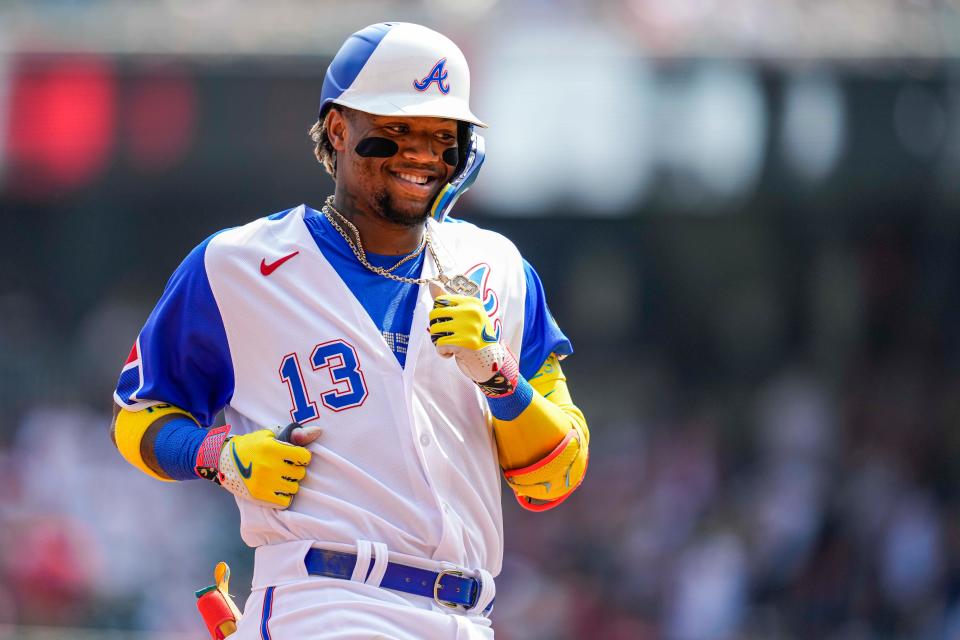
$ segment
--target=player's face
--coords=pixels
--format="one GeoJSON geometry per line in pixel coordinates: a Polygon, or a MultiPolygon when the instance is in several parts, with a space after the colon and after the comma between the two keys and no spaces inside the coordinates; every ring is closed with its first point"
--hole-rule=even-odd
{"type": "Polygon", "coordinates": [[[430,206],[444,184],[448,182],[455,168],[455,154],[448,151],[457,147],[457,124],[455,120],[429,117],[408,117],[376,116],[352,110],[346,119],[343,152],[338,149],[337,168],[337,187],[347,189],[358,207],[372,212],[394,223],[407,226],[419,224],[429,215],[430,206]]]}

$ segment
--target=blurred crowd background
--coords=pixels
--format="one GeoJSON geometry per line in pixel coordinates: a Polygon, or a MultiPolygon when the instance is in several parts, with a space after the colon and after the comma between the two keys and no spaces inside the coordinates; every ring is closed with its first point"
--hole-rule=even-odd
{"type": "Polygon", "coordinates": [[[1,0],[0,5],[0,638],[204,638],[192,591],[211,582],[214,562],[229,560],[239,601],[248,594],[251,554],[240,541],[231,497],[204,483],[159,484],[127,467],[109,442],[110,396],[123,359],[170,273],[193,246],[212,232],[305,202],[316,207],[332,189],[307,140],[327,62],[347,35],[368,24],[389,19],[419,22],[441,30],[461,45],[472,65],[474,111],[489,123],[486,166],[456,215],[508,234],[542,275],[554,313],[577,350],[564,366],[593,432],[590,472],[580,492],[557,511],[530,515],[505,496],[506,554],[493,620],[500,640],[630,639],[943,639],[960,637],[960,66],[960,2],[944,0],[360,0],[348,3],[323,0],[1,0]]]}

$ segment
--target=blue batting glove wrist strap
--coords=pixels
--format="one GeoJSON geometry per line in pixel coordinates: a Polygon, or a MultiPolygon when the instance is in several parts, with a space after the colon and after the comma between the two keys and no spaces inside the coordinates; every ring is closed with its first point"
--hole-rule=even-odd
{"type": "Polygon", "coordinates": [[[517,377],[517,380],[514,392],[508,395],[494,398],[488,398],[488,404],[494,417],[502,421],[510,421],[515,419],[529,406],[533,399],[534,393],[534,389],[526,379],[522,375],[517,377]]]}
{"type": "Polygon", "coordinates": [[[206,435],[207,430],[199,427],[194,421],[187,417],[183,416],[171,420],[162,426],[154,440],[153,446],[155,458],[163,471],[171,478],[175,480],[185,480],[197,478],[195,468],[198,451],[206,435]]]}

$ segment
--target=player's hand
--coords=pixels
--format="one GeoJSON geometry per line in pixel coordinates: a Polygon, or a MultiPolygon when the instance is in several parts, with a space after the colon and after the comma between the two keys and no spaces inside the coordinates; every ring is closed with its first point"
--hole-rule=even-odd
{"type": "Polygon", "coordinates": [[[501,397],[512,393],[516,385],[519,373],[516,359],[498,339],[494,326],[479,299],[461,295],[441,294],[435,296],[433,308],[429,315],[429,330],[431,338],[440,355],[447,357],[454,356],[461,371],[476,383],[487,397],[501,397]]]}
{"type": "Polygon", "coordinates": [[[302,427],[294,423],[276,433],[268,428],[229,438],[224,444],[219,457],[216,481],[233,494],[254,501],[271,508],[284,509],[288,507],[298,490],[312,456],[306,445],[317,439],[323,433],[319,427],[302,427]]]}

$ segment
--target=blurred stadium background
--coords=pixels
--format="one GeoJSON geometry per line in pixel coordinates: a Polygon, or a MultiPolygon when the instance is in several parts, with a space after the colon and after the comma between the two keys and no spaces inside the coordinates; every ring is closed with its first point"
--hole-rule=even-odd
{"type": "Polygon", "coordinates": [[[191,591],[209,583],[216,560],[231,561],[240,602],[248,592],[251,555],[239,539],[232,500],[211,486],[157,484],[125,466],[108,441],[111,390],[130,344],[179,259],[211,232],[304,202],[317,206],[333,186],[313,159],[308,139],[326,63],[346,36],[366,24],[390,19],[422,22],[461,44],[473,66],[475,111],[489,123],[487,166],[457,214],[510,235],[544,278],[555,315],[578,350],[565,366],[594,433],[591,471],[579,494],[557,511],[533,516],[505,498],[507,551],[493,619],[500,640],[960,638],[960,69],[960,3],[956,0],[360,0],[348,3],[317,0],[1,0],[0,25],[0,638],[203,638],[191,591]]]}

